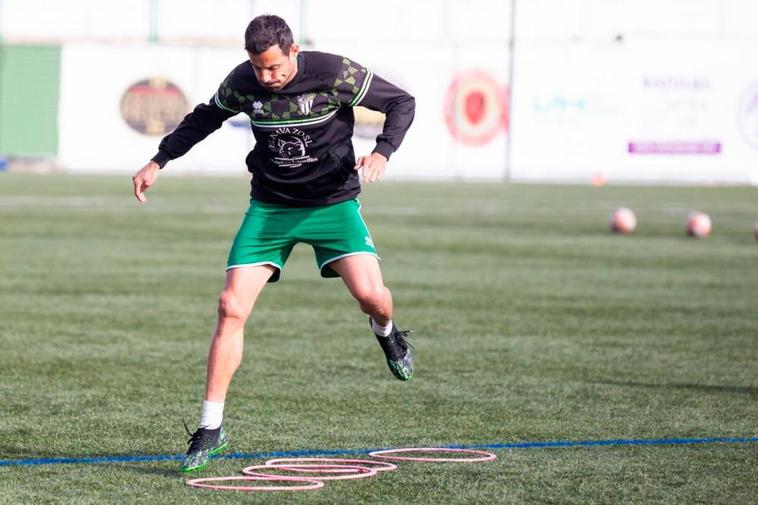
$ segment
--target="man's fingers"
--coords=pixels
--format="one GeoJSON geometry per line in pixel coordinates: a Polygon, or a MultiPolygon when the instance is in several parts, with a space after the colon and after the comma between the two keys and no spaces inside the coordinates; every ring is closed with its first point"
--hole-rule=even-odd
{"type": "Polygon", "coordinates": [[[381,175],[379,167],[373,166],[367,166],[363,168],[363,174],[364,180],[368,183],[376,182],[380,177],[381,175]]]}
{"type": "Polygon", "coordinates": [[[138,182],[138,180],[136,176],[134,178],[133,176],[134,193],[135,197],[139,200],[140,200],[141,188],[141,182],[138,182]]]}
{"type": "Polygon", "coordinates": [[[378,181],[382,176],[384,172],[384,163],[371,156],[361,156],[358,160],[354,168],[356,171],[361,170],[362,181],[369,183],[378,181]]]}
{"type": "Polygon", "coordinates": [[[147,200],[144,195],[144,191],[150,186],[146,185],[141,179],[134,178],[134,193],[136,197],[141,203],[145,203],[147,200]]]}
{"type": "Polygon", "coordinates": [[[155,182],[158,176],[159,165],[153,161],[150,162],[133,175],[134,194],[140,203],[145,203],[147,199],[144,194],[155,182]]]}

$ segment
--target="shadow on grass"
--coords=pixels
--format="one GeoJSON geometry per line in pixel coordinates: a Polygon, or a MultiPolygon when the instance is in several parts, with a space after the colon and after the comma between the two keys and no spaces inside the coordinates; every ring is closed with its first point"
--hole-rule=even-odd
{"type": "MultiPolygon", "coordinates": [[[[15,461],[55,460],[53,461],[41,463],[42,466],[66,464],[103,464],[136,465],[149,462],[154,463],[163,461],[133,461],[133,458],[146,458],[151,459],[152,457],[164,459],[164,455],[160,454],[153,455],[147,454],[138,455],[132,454],[125,454],[101,453],[95,452],[88,454],[64,454],[58,453],[20,446],[8,445],[0,445],[0,460],[15,461]],[[91,458],[103,458],[107,461],[98,462],[86,461],[77,461],[91,458]],[[60,460],[76,460],[74,461],[58,461],[60,460]],[[118,460],[123,457],[123,461],[118,460]]],[[[179,463],[178,457],[175,462],[171,458],[163,460],[165,461],[179,463]]],[[[24,466],[34,465],[34,463],[25,463],[24,466]]]]}
{"type": "Polygon", "coordinates": [[[55,454],[48,451],[37,450],[30,448],[18,446],[4,445],[0,445],[0,459],[4,460],[29,459],[44,459],[61,457],[59,454],[55,454]]]}
{"type": "Polygon", "coordinates": [[[169,478],[173,480],[184,480],[192,477],[179,472],[177,468],[159,468],[153,465],[147,465],[143,463],[139,464],[137,463],[121,463],[114,467],[134,473],[145,475],[169,478]]]}
{"type": "Polygon", "coordinates": [[[660,384],[629,381],[601,380],[588,381],[593,384],[637,387],[648,388],[671,389],[681,389],[715,393],[723,393],[740,394],[752,396],[758,396],[758,388],[753,387],[693,384],[684,383],[680,384],[672,383],[664,383],[660,384]]]}
{"type": "MultiPolygon", "coordinates": [[[[178,471],[179,461],[156,461],[132,462],[111,461],[101,463],[96,466],[107,465],[111,468],[139,474],[168,478],[174,480],[186,480],[187,476],[178,471]]],[[[120,455],[108,454],[68,455],[47,451],[37,450],[24,447],[5,445],[0,445],[0,460],[48,460],[95,458],[118,458],[120,455]]],[[[60,467],[63,463],[50,462],[41,465],[27,464],[19,465],[27,468],[31,466],[40,467],[60,467]]],[[[89,467],[92,463],[82,463],[89,467]]],[[[72,464],[76,465],[78,463],[66,463],[66,465],[72,464]]],[[[127,458],[133,455],[122,455],[127,458]]]]}

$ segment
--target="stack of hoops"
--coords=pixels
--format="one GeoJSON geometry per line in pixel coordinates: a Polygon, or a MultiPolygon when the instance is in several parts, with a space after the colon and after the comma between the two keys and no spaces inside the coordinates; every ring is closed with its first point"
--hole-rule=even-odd
{"type": "Polygon", "coordinates": [[[388,461],[406,461],[436,463],[470,463],[491,461],[496,459],[496,455],[484,451],[450,448],[401,448],[375,451],[368,453],[373,459],[315,458],[287,458],[271,459],[260,465],[254,465],[244,468],[241,476],[199,478],[188,480],[186,484],[193,487],[217,490],[246,491],[303,491],[324,488],[325,481],[357,479],[375,476],[380,472],[396,470],[398,466],[388,461]],[[417,455],[426,453],[463,454],[464,456],[439,457],[417,455]],[[262,485],[263,481],[270,483],[288,483],[262,485]],[[261,485],[249,484],[258,481],[261,485]]]}

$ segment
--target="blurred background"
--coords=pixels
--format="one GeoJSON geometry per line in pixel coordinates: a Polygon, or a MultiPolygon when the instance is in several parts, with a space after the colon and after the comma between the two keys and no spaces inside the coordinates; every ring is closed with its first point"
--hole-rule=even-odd
{"type": "MultiPolygon", "coordinates": [[[[156,152],[158,143],[196,103],[207,102],[229,71],[246,58],[242,38],[249,19],[266,12],[285,17],[303,48],[344,54],[407,90],[417,98],[417,120],[392,163],[389,178],[588,182],[646,182],[758,184],[758,3],[754,0],[429,0],[366,2],[335,0],[0,0],[0,171],[134,172],[156,152]]],[[[172,173],[243,173],[245,153],[252,147],[248,118],[239,115],[169,168],[172,173]]],[[[360,108],[356,110],[355,150],[369,152],[382,124],[382,116],[360,108]]]]}

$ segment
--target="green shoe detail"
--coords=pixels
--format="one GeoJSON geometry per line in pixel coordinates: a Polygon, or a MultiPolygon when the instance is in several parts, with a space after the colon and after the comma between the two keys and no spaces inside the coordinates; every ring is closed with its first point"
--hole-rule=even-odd
{"type": "MultiPolygon", "coordinates": [[[[400,330],[393,324],[390,336],[385,336],[375,335],[385,355],[388,366],[395,377],[400,380],[407,381],[411,379],[413,374],[413,348],[406,339],[408,335],[413,330],[400,330]]],[[[369,324],[372,328],[371,318],[369,318],[369,324]]]]}
{"type": "Polygon", "coordinates": [[[228,447],[228,440],[222,426],[216,430],[211,430],[200,428],[189,438],[190,447],[180,467],[180,471],[184,473],[198,471],[207,467],[209,463],[210,457],[221,452],[228,447]]]}
{"type": "Polygon", "coordinates": [[[387,361],[388,365],[394,376],[400,380],[407,381],[411,379],[413,374],[413,358],[411,349],[409,348],[404,358],[398,361],[389,359],[388,357],[387,361]]]}

